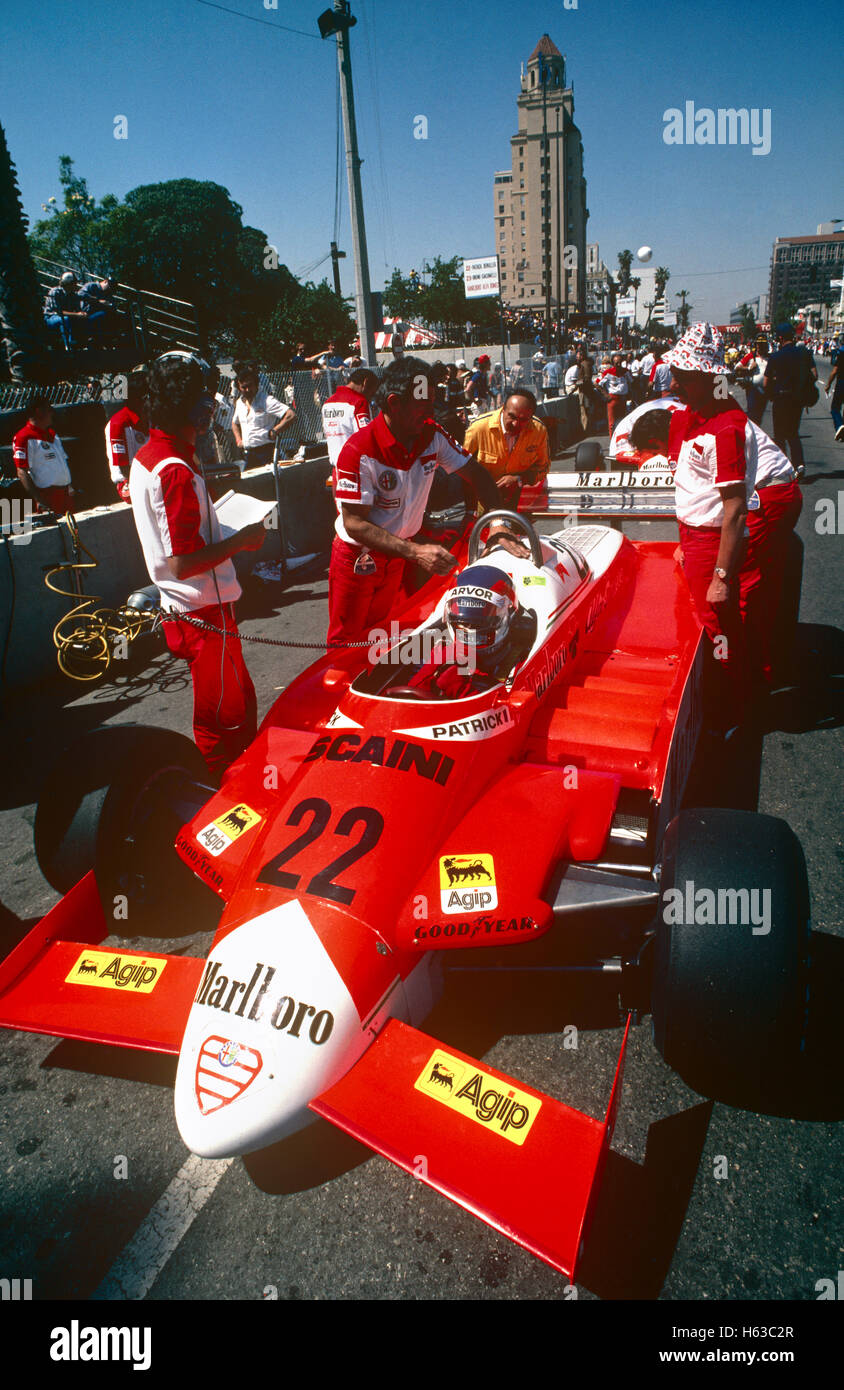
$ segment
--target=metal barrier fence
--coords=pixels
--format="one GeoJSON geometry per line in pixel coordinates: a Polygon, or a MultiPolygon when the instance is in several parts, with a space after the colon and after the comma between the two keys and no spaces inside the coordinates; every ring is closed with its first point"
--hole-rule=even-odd
{"type": "MultiPolygon", "coordinates": [[[[194,304],[169,296],[119,283],[109,302],[125,316],[139,360],[146,360],[167,350],[180,348],[192,351],[200,350],[200,338],[196,310],[194,304]]],[[[68,266],[35,255],[34,261],[38,279],[44,292],[55,286],[68,266]]],[[[84,269],[75,272],[81,282],[104,278],[100,272],[84,269]]]]}
{"type": "Polygon", "coordinates": [[[47,398],[53,405],[75,404],[102,398],[101,388],[89,380],[78,382],[62,382],[47,386],[13,383],[0,384],[0,411],[25,409],[34,397],[39,396],[47,398]]]}

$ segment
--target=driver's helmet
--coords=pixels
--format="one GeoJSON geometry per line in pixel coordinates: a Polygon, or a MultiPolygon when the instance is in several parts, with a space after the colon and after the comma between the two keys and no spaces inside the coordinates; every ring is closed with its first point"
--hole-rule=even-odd
{"type": "Polygon", "coordinates": [[[514,584],[508,575],[494,566],[477,564],[470,567],[461,574],[447,596],[444,610],[447,624],[458,650],[474,651],[479,664],[485,665],[499,657],[507,642],[512,621],[519,607],[514,584]]]}

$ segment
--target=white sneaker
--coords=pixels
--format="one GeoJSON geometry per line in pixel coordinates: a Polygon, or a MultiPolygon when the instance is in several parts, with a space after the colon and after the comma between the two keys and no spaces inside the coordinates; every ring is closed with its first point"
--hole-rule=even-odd
{"type": "Polygon", "coordinates": [[[844,424],[838,428],[835,434],[835,439],[840,440],[844,439],[844,424]]]}

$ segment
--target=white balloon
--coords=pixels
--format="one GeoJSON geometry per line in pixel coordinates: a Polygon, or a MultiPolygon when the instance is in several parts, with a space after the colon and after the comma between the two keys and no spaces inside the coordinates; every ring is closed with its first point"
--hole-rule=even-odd
{"type": "Polygon", "coordinates": [[[652,249],[648,246],[641,246],[637,252],[637,257],[640,261],[645,262],[649,261],[653,254],[652,249]]]}

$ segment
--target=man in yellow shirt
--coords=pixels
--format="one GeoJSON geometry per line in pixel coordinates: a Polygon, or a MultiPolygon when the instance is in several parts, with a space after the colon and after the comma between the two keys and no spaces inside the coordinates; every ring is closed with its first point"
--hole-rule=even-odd
{"type": "Polygon", "coordinates": [[[490,412],[471,422],[466,434],[463,447],[476,457],[497,484],[503,504],[512,509],[517,506],[522,484],[534,485],[543,480],[549,471],[550,461],[547,431],[542,421],[535,416],[536,398],[529,389],[518,387],[507,396],[501,409],[490,412]]]}

